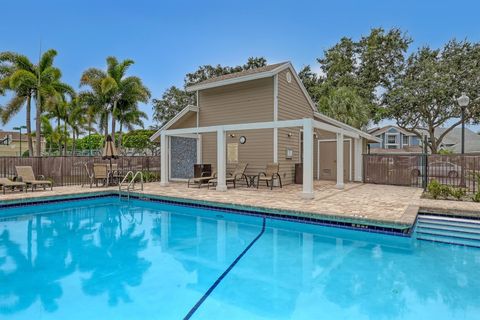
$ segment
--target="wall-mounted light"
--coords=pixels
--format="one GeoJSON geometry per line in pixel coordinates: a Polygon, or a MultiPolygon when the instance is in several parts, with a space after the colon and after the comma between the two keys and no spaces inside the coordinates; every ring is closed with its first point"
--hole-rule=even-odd
{"type": "Polygon", "coordinates": [[[228,135],[232,138],[235,138],[235,134],[233,133],[232,133],[228,135]]]}
{"type": "Polygon", "coordinates": [[[317,139],[318,137],[317,133],[314,133],[314,138],[317,139]]]}
{"type": "Polygon", "coordinates": [[[287,135],[290,139],[291,138],[293,134],[290,132],[288,132],[287,135]]]}

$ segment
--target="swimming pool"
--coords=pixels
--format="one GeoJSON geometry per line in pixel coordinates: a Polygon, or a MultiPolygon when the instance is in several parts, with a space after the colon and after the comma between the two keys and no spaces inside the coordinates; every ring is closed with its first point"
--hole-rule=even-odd
{"type": "Polygon", "coordinates": [[[139,200],[121,201],[116,197],[89,199],[0,209],[0,319],[183,319],[312,319],[478,319],[480,312],[480,249],[416,240],[412,238],[272,219],[261,216],[236,214],[223,211],[139,200]]]}

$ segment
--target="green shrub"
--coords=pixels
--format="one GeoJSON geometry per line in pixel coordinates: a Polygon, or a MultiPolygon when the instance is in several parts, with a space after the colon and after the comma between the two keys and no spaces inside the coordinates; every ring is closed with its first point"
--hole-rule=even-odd
{"type": "Polygon", "coordinates": [[[450,193],[450,189],[448,186],[440,184],[437,180],[431,180],[427,187],[427,192],[435,199],[436,199],[440,196],[446,198],[450,193]]]}
{"type": "Polygon", "coordinates": [[[472,200],[475,202],[480,202],[480,191],[478,191],[472,196],[472,200]]]}
{"type": "Polygon", "coordinates": [[[459,188],[451,187],[449,191],[450,191],[450,195],[456,199],[457,200],[461,200],[466,194],[466,190],[463,188],[459,188]]]}

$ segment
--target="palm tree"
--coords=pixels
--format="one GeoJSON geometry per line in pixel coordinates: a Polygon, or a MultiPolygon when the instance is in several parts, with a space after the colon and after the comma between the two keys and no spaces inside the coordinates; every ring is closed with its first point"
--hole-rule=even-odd
{"type": "Polygon", "coordinates": [[[131,104],[123,100],[119,102],[117,108],[117,112],[115,116],[119,123],[119,133],[118,144],[121,148],[123,139],[123,128],[125,127],[128,131],[134,130],[134,127],[137,126],[144,128],[144,123],[142,119],[149,119],[146,113],[140,110],[136,104],[131,104]]]}
{"type": "Polygon", "coordinates": [[[114,57],[107,57],[107,72],[94,68],[87,69],[83,74],[81,80],[81,85],[91,87],[89,92],[90,98],[95,105],[104,107],[99,113],[100,125],[105,129],[105,135],[108,135],[108,122],[111,114],[111,136],[115,141],[115,127],[118,120],[118,115],[122,113],[116,110],[121,103],[129,103],[136,106],[140,102],[147,103],[150,98],[150,91],[143,84],[140,78],[132,76],[126,76],[127,69],[135,62],[128,59],[120,62],[114,57]]]}
{"type": "Polygon", "coordinates": [[[72,155],[75,155],[76,149],[76,140],[78,139],[79,135],[83,133],[85,129],[90,128],[91,122],[90,118],[88,117],[89,111],[89,107],[83,104],[80,99],[76,97],[69,103],[68,110],[68,114],[66,119],[66,123],[70,126],[72,134],[72,155]],[[85,114],[87,114],[87,118],[85,118],[85,114]]]}
{"type": "MultiPolygon", "coordinates": [[[[36,102],[36,142],[35,147],[37,156],[41,156],[41,128],[42,122],[41,117],[43,110],[42,100],[54,96],[56,92],[61,93],[74,91],[70,87],[61,81],[61,71],[57,68],[53,66],[54,59],[57,54],[56,50],[50,49],[41,56],[39,62],[35,65],[25,56],[11,52],[6,52],[0,53],[0,62],[3,62],[3,77],[0,86],[5,90],[10,90],[14,92],[14,96],[6,106],[2,110],[1,118],[3,123],[8,122],[26,103],[26,118],[27,133],[31,138],[31,103],[32,97],[36,102]]],[[[33,144],[30,137],[28,142],[30,155],[33,155],[33,144]]]]}
{"type": "Polygon", "coordinates": [[[20,111],[23,106],[26,106],[26,124],[27,130],[29,155],[33,155],[32,129],[31,124],[31,104],[36,82],[36,72],[34,64],[25,56],[11,52],[2,52],[0,55],[0,64],[1,68],[0,77],[0,92],[12,91],[13,95],[6,105],[0,110],[1,121],[4,126],[10,119],[20,111]]]}

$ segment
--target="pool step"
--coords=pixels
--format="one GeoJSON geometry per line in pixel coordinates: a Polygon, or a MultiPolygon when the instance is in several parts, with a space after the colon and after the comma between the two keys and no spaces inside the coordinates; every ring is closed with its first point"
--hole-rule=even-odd
{"type": "Polygon", "coordinates": [[[415,229],[415,234],[417,239],[461,245],[480,247],[480,221],[462,218],[447,217],[428,215],[419,215],[417,221],[415,229]]]}

